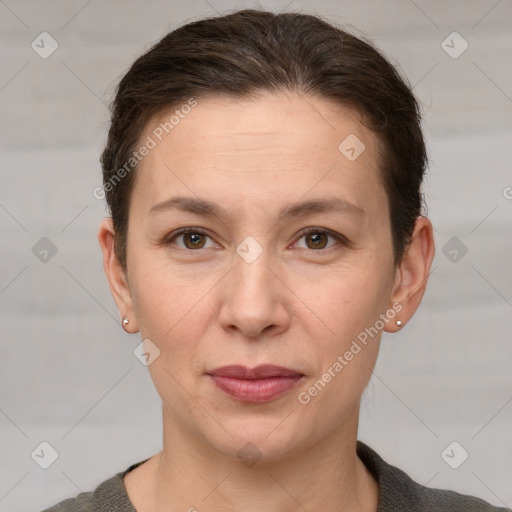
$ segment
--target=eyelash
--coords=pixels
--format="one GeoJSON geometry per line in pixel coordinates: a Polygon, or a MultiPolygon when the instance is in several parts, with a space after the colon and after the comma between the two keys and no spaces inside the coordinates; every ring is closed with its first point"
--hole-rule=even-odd
{"type": "MultiPolygon", "coordinates": [[[[309,227],[301,231],[298,236],[297,241],[306,236],[312,233],[319,234],[325,234],[335,239],[342,246],[348,246],[349,242],[344,236],[333,232],[324,228],[309,227]]],[[[196,234],[201,234],[211,239],[207,232],[201,228],[185,227],[187,228],[181,228],[175,231],[165,238],[162,243],[165,246],[170,246],[175,238],[179,237],[180,235],[189,233],[196,234]]],[[[325,249],[303,249],[303,252],[307,254],[320,254],[325,253],[336,247],[336,245],[334,245],[325,249]]],[[[195,253],[200,251],[200,249],[189,249],[180,247],[179,249],[190,253],[195,253]]]]}

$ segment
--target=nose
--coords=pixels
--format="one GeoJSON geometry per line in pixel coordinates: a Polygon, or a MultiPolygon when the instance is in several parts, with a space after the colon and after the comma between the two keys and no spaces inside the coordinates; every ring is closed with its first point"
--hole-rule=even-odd
{"type": "Polygon", "coordinates": [[[287,330],[290,324],[289,299],[290,291],[284,283],[276,264],[272,264],[270,257],[264,251],[254,260],[244,258],[242,253],[235,255],[233,266],[223,282],[222,301],[219,318],[222,328],[228,331],[237,332],[244,337],[256,340],[266,337],[275,336],[287,330]]]}

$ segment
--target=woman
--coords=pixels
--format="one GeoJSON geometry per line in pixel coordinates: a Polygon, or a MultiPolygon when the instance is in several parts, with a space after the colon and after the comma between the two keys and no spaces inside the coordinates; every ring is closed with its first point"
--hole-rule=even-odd
{"type": "Polygon", "coordinates": [[[421,212],[420,188],[427,161],[417,102],[403,79],[372,45],[311,15],[243,10],[227,16],[193,22],[170,33],[136,61],[120,83],[114,100],[108,141],[101,158],[106,199],[112,216],[101,223],[98,234],[108,280],[126,332],[142,334],[145,360],[163,405],[163,451],[116,474],[96,489],[55,506],[48,511],[107,510],[150,512],[175,510],[358,511],[500,511],[480,499],[420,486],[357,439],[360,399],[375,366],[382,330],[393,334],[412,318],[424,294],[434,253],[432,224],[421,212]]]}

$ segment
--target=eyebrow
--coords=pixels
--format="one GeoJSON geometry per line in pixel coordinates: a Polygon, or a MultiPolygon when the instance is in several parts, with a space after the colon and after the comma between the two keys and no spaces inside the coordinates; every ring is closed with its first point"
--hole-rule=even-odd
{"type": "MultiPolygon", "coordinates": [[[[279,211],[279,219],[295,217],[301,217],[316,213],[326,213],[331,212],[354,215],[361,217],[365,216],[366,212],[363,208],[340,197],[326,197],[328,198],[315,199],[286,205],[279,211]]],[[[227,211],[219,205],[208,200],[183,196],[176,196],[158,203],[149,209],[148,214],[155,214],[175,210],[183,211],[204,216],[215,216],[222,219],[226,219],[230,216],[227,211]]]]}

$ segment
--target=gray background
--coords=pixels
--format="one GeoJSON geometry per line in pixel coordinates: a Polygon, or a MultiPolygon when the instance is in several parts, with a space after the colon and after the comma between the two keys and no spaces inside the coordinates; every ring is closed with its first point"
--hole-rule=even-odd
{"type": "MultiPolygon", "coordinates": [[[[2,232],[0,279],[1,324],[0,373],[0,510],[38,510],[97,485],[102,480],[161,449],[161,407],[145,367],[132,355],[141,338],[124,334],[104,276],[96,236],[97,225],[105,213],[104,204],[93,197],[93,189],[101,184],[99,158],[108,125],[107,105],[117,81],[133,60],[166,32],[188,21],[243,6],[319,13],[338,23],[349,23],[370,36],[407,75],[423,105],[432,167],[424,189],[435,231],[437,252],[423,305],[410,323],[397,336],[384,335],[380,359],[362,407],[360,436],[390,462],[402,468],[420,483],[477,495],[497,505],[512,507],[512,442],[511,246],[512,72],[508,59],[512,53],[512,5],[509,0],[455,1],[332,1],[232,2],[216,0],[164,1],[0,1],[1,59],[0,71],[1,149],[0,223],[2,232]],[[49,32],[60,46],[48,59],[41,58],[30,46],[43,30],[49,32]],[[58,453],[58,459],[45,471],[30,456],[42,441],[48,441],[58,453]],[[458,469],[452,469],[440,454],[454,440],[470,455],[458,469]],[[456,30],[470,46],[458,59],[447,54],[441,43],[456,30]],[[42,262],[31,250],[43,236],[50,239],[58,251],[42,262]]],[[[462,39],[447,39],[452,52],[461,49],[462,39]]],[[[462,448],[456,447],[450,460],[460,460],[462,448]]]]}

